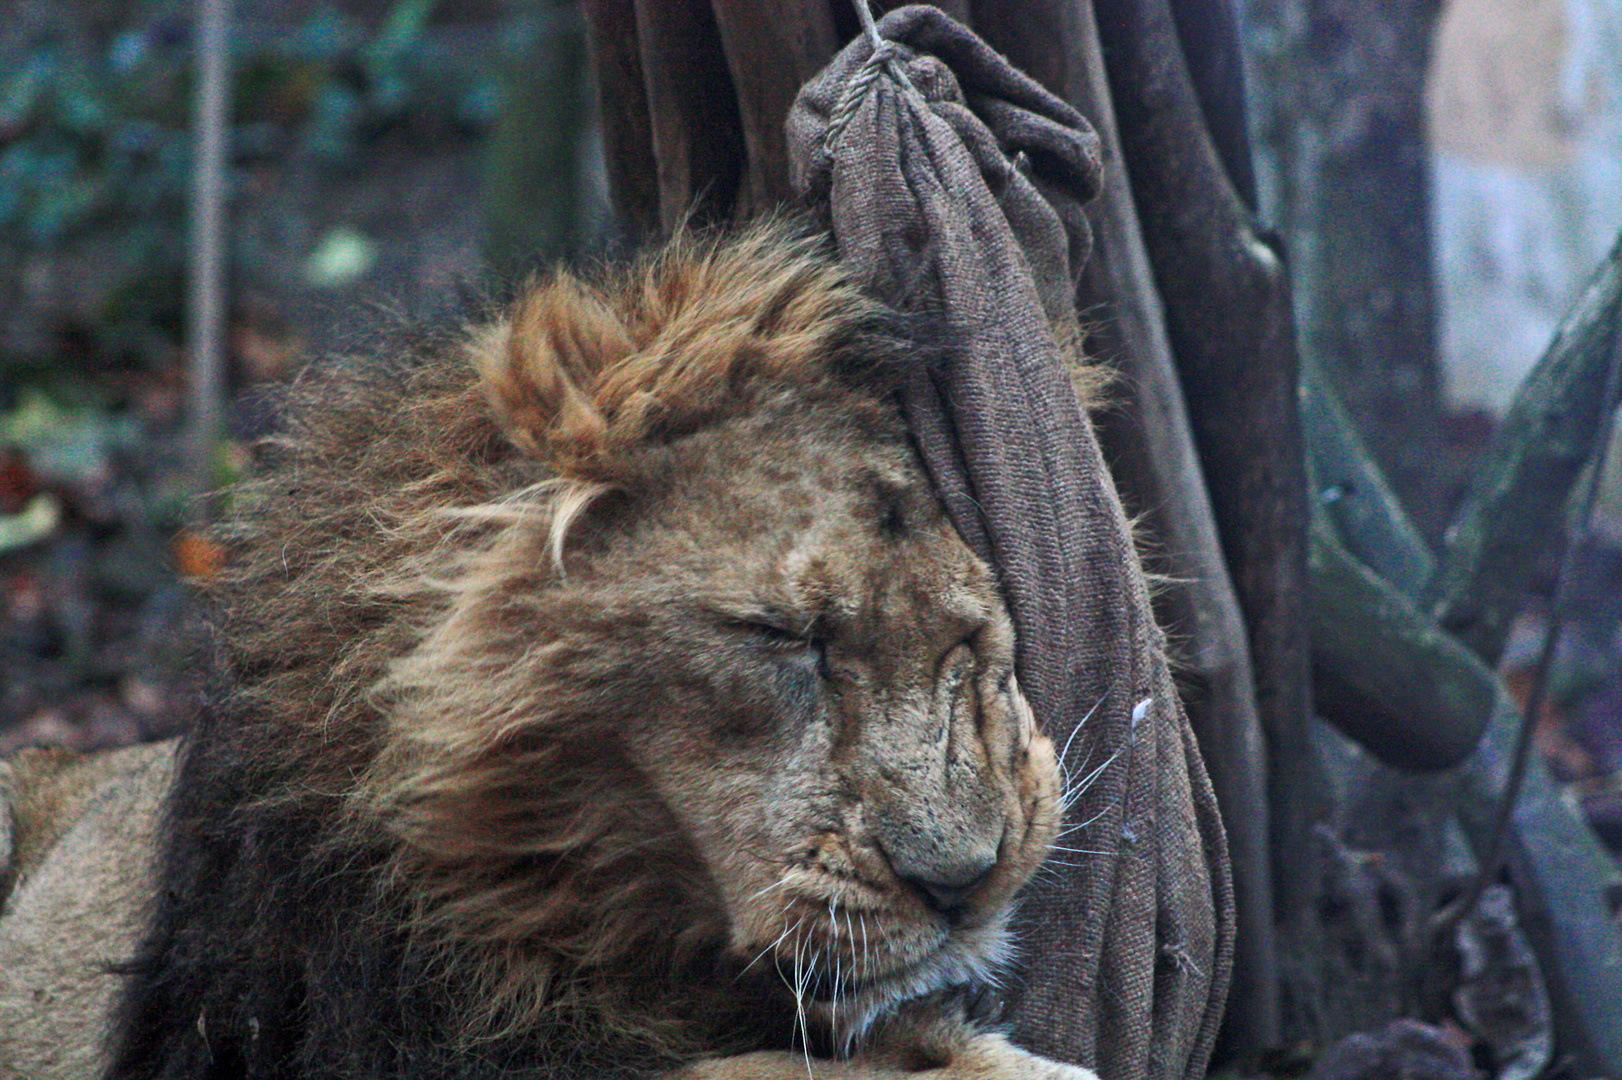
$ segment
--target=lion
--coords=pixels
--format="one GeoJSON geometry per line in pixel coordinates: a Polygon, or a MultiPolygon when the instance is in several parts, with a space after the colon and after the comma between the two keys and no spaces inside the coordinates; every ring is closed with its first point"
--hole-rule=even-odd
{"type": "MultiPolygon", "coordinates": [[[[468,332],[401,342],[380,362],[342,364],[302,377],[220,531],[228,568],[207,586],[217,687],[178,751],[147,751],[174,779],[148,807],[158,851],[149,896],[114,901],[144,926],[131,956],[117,929],[76,953],[115,959],[116,1008],[64,1075],[128,1078],[789,1078],[793,1077],[1090,1080],[1091,1072],[1019,1051],[971,1006],[1012,957],[1009,914],[1058,835],[1066,798],[1058,763],[1017,686],[1013,631],[993,572],[956,534],[920,463],[890,389],[902,365],[933,362],[932,338],[849,283],[819,241],[776,221],[725,237],[687,235],[621,269],[534,282],[468,332]]],[[[55,853],[18,886],[28,893],[55,853]]]]}

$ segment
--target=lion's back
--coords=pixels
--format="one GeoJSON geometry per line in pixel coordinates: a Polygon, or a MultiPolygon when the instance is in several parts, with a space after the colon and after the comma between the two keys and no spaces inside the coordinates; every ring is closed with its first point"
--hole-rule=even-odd
{"type": "Polygon", "coordinates": [[[171,741],[87,757],[28,752],[0,765],[0,815],[12,844],[0,876],[11,883],[0,912],[0,1077],[34,1080],[76,1080],[100,1075],[106,1064],[104,1041],[108,1016],[124,980],[108,968],[132,959],[149,905],[160,805],[173,773],[175,743],[171,741]]]}

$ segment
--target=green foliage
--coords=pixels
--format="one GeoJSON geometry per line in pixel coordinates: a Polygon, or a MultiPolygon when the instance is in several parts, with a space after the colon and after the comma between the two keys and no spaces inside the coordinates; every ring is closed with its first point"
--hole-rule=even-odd
{"type": "MultiPolygon", "coordinates": [[[[21,57],[0,65],[0,258],[16,269],[36,255],[54,256],[92,246],[96,265],[115,279],[80,334],[118,366],[143,366],[178,347],[191,167],[191,122],[195,73],[188,8],[170,2],[129,4],[129,26],[95,42],[70,29],[30,44],[21,57]]],[[[493,119],[497,91],[492,78],[471,64],[453,62],[428,31],[435,0],[399,0],[372,33],[333,8],[321,7],[290,31],[239,38],[232,61],[231,186],[239,191],[264,171],[290,166],[338,175],[355,174],[382,138],[433,146],[480,136],[493,119]]],[[[0,356],[0,377],[11,381],[66,358],[0,356]]],[[[233,252],[238,263],[252,252],[233,252]]]]}

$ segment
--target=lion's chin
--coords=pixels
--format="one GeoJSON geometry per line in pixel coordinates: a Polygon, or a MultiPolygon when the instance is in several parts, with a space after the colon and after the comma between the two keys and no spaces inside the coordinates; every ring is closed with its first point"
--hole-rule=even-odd
{"type": "Polygon", "coordinates": [[[825,1036],[835,1056],[848,1056],[856,1050],[873,1024],[896,1011],[901,1005],[960,987],[998,985],[1000,972],[1011,959],[1012,945],[1005,917],[992,924],[948,935],[940,947],[910,966],[859,985],[840,988],[824,998],[803,992],[798,996],[808,1034],[825,1036]]]}

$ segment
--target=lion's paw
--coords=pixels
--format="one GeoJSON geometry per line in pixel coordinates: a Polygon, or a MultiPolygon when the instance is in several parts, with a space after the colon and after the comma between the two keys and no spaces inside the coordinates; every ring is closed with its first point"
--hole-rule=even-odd
{"type": "Polygon", "coordinates": [[[1087,1068],[1057,1061],[1033,1054],[1014,1046],[999,1034],[978,1035],[960,1049],[949,1064],[941,1071],[943,1080],[1063,1080],[1098,1080],[1097,1075],[1087,1068]]]}
{"type": "Polygon", "coordinates": [[[1096,1074],[1085,1068],[1055,1061],[1022,1051],[997,1035],[981,1035],[956,1048],[949,1060],[897,1054],[862,1055],[847,1061],[810,1060],[798,1054],[780,1051],[762,1052],[698,1061],[662,1080],[1098,1080],[1096,1074]]]}
{"type": "Polygon", "coordinates": [[[869,1068],[875,1074],[891,1072],[920,1080],[1099,1080],[1091,1070],[1035,1055],[1014,1045],[1000,1034],[982,1032],[965,1019],[959,1002],[940,1007],[938,1003],[920,1002],[879,1024],[865,1049],[851,1064],[869,1068]]]}

